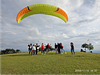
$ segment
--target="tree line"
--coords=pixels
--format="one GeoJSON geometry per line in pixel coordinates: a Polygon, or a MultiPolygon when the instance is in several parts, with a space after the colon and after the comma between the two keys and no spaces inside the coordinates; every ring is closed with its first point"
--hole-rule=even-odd
{"type": "Polygon", "coordinates": [[[0,54],[9,54],[16,53],[20,53],[21,52],[20,49],[15,49],[17,50],[11,49],[4,49],[6,50],[2,50],[1,49],[0,54]]]}

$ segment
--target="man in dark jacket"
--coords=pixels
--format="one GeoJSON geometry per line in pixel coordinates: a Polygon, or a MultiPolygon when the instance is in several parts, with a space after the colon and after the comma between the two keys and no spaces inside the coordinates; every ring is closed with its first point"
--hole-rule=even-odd
{"type": "Polygon", "coordinates": [[[36,56],[38,52],[38,48],[39,46],[37,42],[36,47],[36,56]]]}
{"type": "Polygon", "coordinates": [[[58,54],[62,53],[60,51],[60,47],[61,49],[60,43],[58,43],[58,54]]]}

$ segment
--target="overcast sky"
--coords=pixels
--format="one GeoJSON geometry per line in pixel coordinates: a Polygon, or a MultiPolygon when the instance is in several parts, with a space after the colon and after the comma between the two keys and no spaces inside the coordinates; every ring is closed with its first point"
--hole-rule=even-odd
{"type": "Polygon", "coordinates": [[[1,0],[1,8],[0,13],[1,11],[0,17],[1,27],[0,31],[1,35],[0,37],[1,41],[0,40],[1,46],[0,50],[2,50],[8,48],[20,49],[22,51],[29,51],[27,50],[28,46],[26,46],[30,43],[37,43],[41,44],[42,43],[46,44],[49,43],[54,47],[54,43],[62,42],[64,46],[64,49],[69,50],[70,50],[70,42],[73,42],[75,46],[75,50],[80,50],[83,43],[92,43],[94,47],[94,50],[100,50],[100,0],[1,0]],[[16,18],[17,15],[20,10],[30,5],[35,4],[40,4],[38,3],[44,4],[48,4],[56,6],[64,10],[67,14],[69,18],[68,22],[66,23],[62,20],[60,18],[48,15],[39,14],[30,16],[22,20],[20,24],[17,23],[16,18]],[[86,40],[90,39],[89,40],[89,41],[86,40]]]}

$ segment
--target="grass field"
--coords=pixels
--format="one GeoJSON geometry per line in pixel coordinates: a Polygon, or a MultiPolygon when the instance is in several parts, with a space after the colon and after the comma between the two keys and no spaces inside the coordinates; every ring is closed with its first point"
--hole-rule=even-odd
{"type": "Polygon", "coordinates": [[[27,53],[23,53],[9,54],[1,55],[1,74],[100,74],[100,54],[96,53],[85,53],[77,52],[75,53],[77,54],[73,55],[69,52],[66,53],[68,54],[55,54],[55,52],[50,52],[46,55],[41,55],[40,51],[38,54],[38,55],[29,56],[28,51],[27,53]]]}

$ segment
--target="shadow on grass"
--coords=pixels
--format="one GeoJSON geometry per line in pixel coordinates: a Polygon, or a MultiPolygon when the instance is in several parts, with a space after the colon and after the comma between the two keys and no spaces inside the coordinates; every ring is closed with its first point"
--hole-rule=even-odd
{"type": "Polygon", "coordinates": [[[59,54],[49,52],[45,55],[57,55],[59,54]]]}
{"type": "MultiPolygon", "coordinates": [[[[5,54],[5,56],[27,56],[31,56],[31,55],[32,54],[29,55],[29,52],[25,53],[19,53],[9,54],[5,54]]],[[[71,53],[70,55],[68,54],[57,54],[59,53],[56,54],[56,52],[49,52],[46,54],[46,53],[45,51],[45,55],[60,55],[63,56],[61,55],[66,55],[66,57],[71,57],[71,53]]],[[[36,55],[32,55],[32,56],[41,56],[42,55],[41,52],[37,52],[39,53],[36,55]]]]}
{"type": "Polygon", "coordinates": [[[5,56],[29,56],[29,54],[8,54],[5,56]]]}

